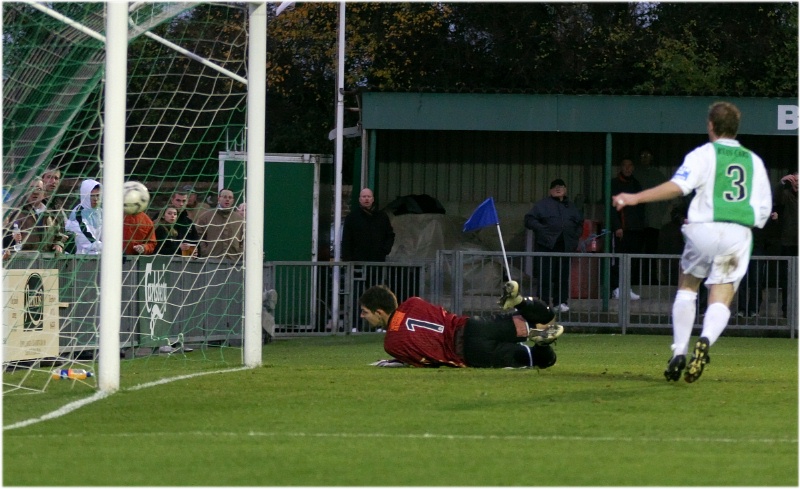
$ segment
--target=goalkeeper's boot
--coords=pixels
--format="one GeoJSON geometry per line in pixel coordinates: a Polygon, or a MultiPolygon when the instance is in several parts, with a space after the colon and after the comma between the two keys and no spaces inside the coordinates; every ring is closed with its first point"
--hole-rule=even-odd
{"type": "Polygon", "coordinates": [[[516,308],[531,327],[543,329],[554,320],[556,312],[543,301],[528,297],[516,304],[516,308]]]}
{"type": "Polygon", "coordinates": [[[531,329],[529,332],[528,339],[536,345],[542,346],[543,345],[548,345],[556,341],[564,332],[564,326],[555,323],[549,325],[544,329],[540,330],[536,329],[531,329]]]}
{"type": "Polygon", "coordinates": [[[497,303],[505,310],[511,309],[521,303],[523,299],[519,294],[519,284],[514,280],[504,283],[502,294],[497,303]]]}
{"type": "Polygon", "coordinates": [[[709,350],[710,346],[709,341],[706,337],[701,337],[695,344],[691,360],[689,362],[683,379],[688,383],[695,382],[701,375],[706,364],[710,363],[709,350]]]}
{"type": "Polygon", "coordinates": [[[686,365],[686,359],[685,355],[676,355],[669,360],[668,365],[665,371],[664,370],[664,375],[667,381],[678,381],[686,365]]]}

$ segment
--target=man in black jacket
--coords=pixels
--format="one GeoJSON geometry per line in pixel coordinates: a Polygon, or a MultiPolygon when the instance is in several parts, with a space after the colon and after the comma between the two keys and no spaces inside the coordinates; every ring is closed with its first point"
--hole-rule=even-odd
{"type": "MultiPolygon", "coordinates": [[[[560,178],[551,182],[548,196],[537,202],[525,216],[525,227],[535,232],[536,252],[574,252],[577,248],[584,219],[582,214],[568,198],[565,182],[560,178]]],[[[541,257],[540,298],[547,304],[552,296],[553,311],[568,312],[570,260],[564,257],[541,257]],[[551,282],[558,282],[558,287],[551,293],[551,282]]]]}
{"type": "MultiPolygon", "coordinates": [[[[344,219],[342,241],[342,260],[346,261],[369,262],[385,262],[387,255],[391,252],[395,238],[395,234],[388,216],[385,212],[377,209],[374,204],[374,195],[371,189],[363,188],[359,195],[359,207],[351,211],[344,219]]],[[[359,311],[358,299],[365,289],[376,284],[382,268],[391,275],[394,271],[384,267],[366,265],[354,269],[356,278],[363,278],[354,284],[353,297],[353,311],[359,311]]],[[[356,324],[350,332],[358,332],[360,320],[356,319],[356,324]]]]}
{"type": "Polygon", "coordinates": [[[395,235],[387,214],[374,207],[374,196],[372,190],[364,187],[359,194],[359,208],[350,212],[344,221],[342,244],[342,260],[347,261],[359,261],[386,262],[386,256],[390,253],[394,243],[395,235]]]}
{"type": "MultiPolygon", "coordinates": [[[[613,236],[614,242],[614,253],[620,254],[627,253],[644,253],[645,205],[626,207],[619,211],[611,209],[611,228],[614,232],[613,236]]],[[[634,176],[634,163],[630,157],[623,157],[620,163],[620,170],[617,176],[611,180],[611,196],[621,193],[636,193],[642,191],[642,185],[634,176]]],[[[612,293],[614,299],[618,299],[620,294],[619,283],[619,258],[616,258],[611,268],[611,287],[615,287],[612,293]]],[[[639,260],[631,260],[631,277],[638,277],[639,260]]],[[[631,289],[630,294],[630,300],[637,300],[641,297],[631,289]]]]}
{"type": "Polygon", "coordinates": [[[171,198],[170,205],[178,211],[178,216],[174,226],[178,236],[183,240],[179,246],[182,252],[185,252],[191,255],[198,243],[199,237],[193,222],[188,213],[186,207],[190,190],[185,187],[182,189],[176,189],[171,198]]]}

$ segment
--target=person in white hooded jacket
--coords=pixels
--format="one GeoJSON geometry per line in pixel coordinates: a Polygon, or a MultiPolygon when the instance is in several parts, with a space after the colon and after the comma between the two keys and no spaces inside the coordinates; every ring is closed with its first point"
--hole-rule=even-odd
{"type": "Polygon", "coordinates": [[[97,180],[88,179],[81,182],[80,193],[80,202],[71,212],[65,226],[66,231],[74,234],[75,238],[76,254],[100,254],[102,250],[102,232],[101,185],[97,180]]]}

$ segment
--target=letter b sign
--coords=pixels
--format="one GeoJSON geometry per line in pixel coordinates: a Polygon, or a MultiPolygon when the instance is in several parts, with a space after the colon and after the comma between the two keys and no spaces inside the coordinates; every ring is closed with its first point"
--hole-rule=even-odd
{"type": "Polygon", "coordinates": [[[779,130],[798,130],[798,105],[778,105],[777,126],[779,130]]]}

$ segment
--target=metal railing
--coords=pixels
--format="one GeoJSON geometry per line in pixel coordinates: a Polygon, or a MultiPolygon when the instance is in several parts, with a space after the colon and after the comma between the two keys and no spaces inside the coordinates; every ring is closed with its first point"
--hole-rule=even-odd
{"type": "MultiPolygon", "coordinates": [[[[507,253],[512,279],[519,282],[522,295],[540,298],[548,267],[552,261],[549,297],[542,299],[555,306],[565,303],[569,310],[559,312],[559,322],[574,327],[613,329],[623,334],[633,330],[671,328],[671,314],[679,273],[680,255],[617,254],[605,253],[513,253],[507,253]],[[611,284],[614,266],[618,267],[619,284],[611,284]],[[567,282],[565,297],[559,297],[558,287],[567,282]],[[557,266],[562,259],[566,261],[564,268],[557,266]],[[615,296],[614,291],[618,286],[620,292],[615,296]]],[[[772,331],[795,337],[798,319],[797,292],[797,257],[777,256],[754,256],[731,306],[732,313],[728,328],[749,331],[757,334],[772,331]]],[[[432,298],[457,314],[484,315],[496,311],[500,287],[506,279],[501,253],[478,251],[441,251],[437,257],[436,268],[439,275],[432,298]]],[[[701,286],[697,302],[696,324],[701,324],[707,301],[707,288],[701,286]]]]}
{"type": "Polygon", "coordinates": [[[415,295],[426,296],[431,265],[423,262],[402,264],[396,263],[361,262],[271,262],[265,265],[264,287],[276,290],[279,301],[274,311],[275,323],[274,336],[299,335],[317,335],[368,332],[368,327],[361,322],[358,299],[365,289],[373,285],[384,284],[393,290],[400,301],[415,295]],[[335,267],[339,267],[340,282],[338,298],[339,318],[333,318],[333,284],[335,267]]]}
{"type": "MultiPolygon", "coordinates": [[[[124,257],[122,268],[122,314],[120,320],[120,345],[123,350],[141,347],[155,348],[169,344],[179,338],[185,343],[198,344],[228,343],[232,341],[241,341],[244,285],[242,264],[221,260],[196,260],[185,257],[152,256],[124,257]],[[148,296],[148,286],[163,291],[154,302],[152,295],[148,296]],[[158,324],[150,318],[158,315],[158,324]]],[[[59,351],[61,355],[78,355],[96,350],[98,346],[98,332],[101,321],[99,304],[100,290],[100,257],[92,255],[55,255],[51,253],[19,252],[4,263],[4,270],[23,271],[29,275],[45,270],[56,270],[58,275],[58,292],[59,351]]],[[[20,306],[5,301],[4,312],[22,312],[20,306]]],[[[4,273],[4,288],[8,273],[4,273]]],[[[13,291],[6,290],[6,298],[13,291]]]]}
{"type": "MultiPolygon", "coordinates": [[[[497,300],[503,283],[508,279],[501,252],[441,250],[433,261],[412,263],[332,262],[267,262],[263,269],[265,289],[275,289],[278,299],[274,310],[264,312],[274,317],[274,329],[267,333],[275,337],[364,333],[370,332],[359,316],[358,298],[369,285],[384,284],[394,290],[400,302],[416,294],[457,314],[486,315],[498,312],[497,300]],[[340,282],[337,297],[333,297],[333,279],[336,266],[340,282]],[[338,300],[339,317],[332,318],[333,300],[338,300]]],[[[519,281],[522,294],[539,298],[550,263],[551,294],[556,305],[563,301],[569,309],[558,313],[560,322],[576,331],[604,330],[623,334],[645,330],[667,334],[671,329],[671,306],[677,289],[679,255],[507,252],[512,279],[519,281]],[[619,266],[619,297],[614,299],[611,278],[613,266],[619,266]],[[558,296],[558,287],[566,281],[566,298],[558,296]],[[558,267],[559,261],[566,261],[563,268],[558,267]]],[[[123,310],[120,336],[122,348],[154,347],[180,336],[186,344],[240,344],[242,331],[244,271],[238,264],[209,260],[193,260],[181,257],[154,259],[143,257],[125,260],[123,267],[123,310]],[[154,336],[145,287],[153,282],[152,269],[159,267],[158,286],[164,288],[162,329],[154,336]]],[[[5,270],[58,270],[59,348],[61,354],[75,354],[97,348],[99,282],[100,262],[98,258],[20,252],[5,263],[5,270]]],[[[798,320],[797,257],[755,256],[733,303],[728,329],[752,335],[795,337],[798,320]]],[[[697,304],[696,326],[701,324],[706,300],[703,286],[697,304]]],[[[5,302],[6,311],[20,306],[5,302]]]]}

